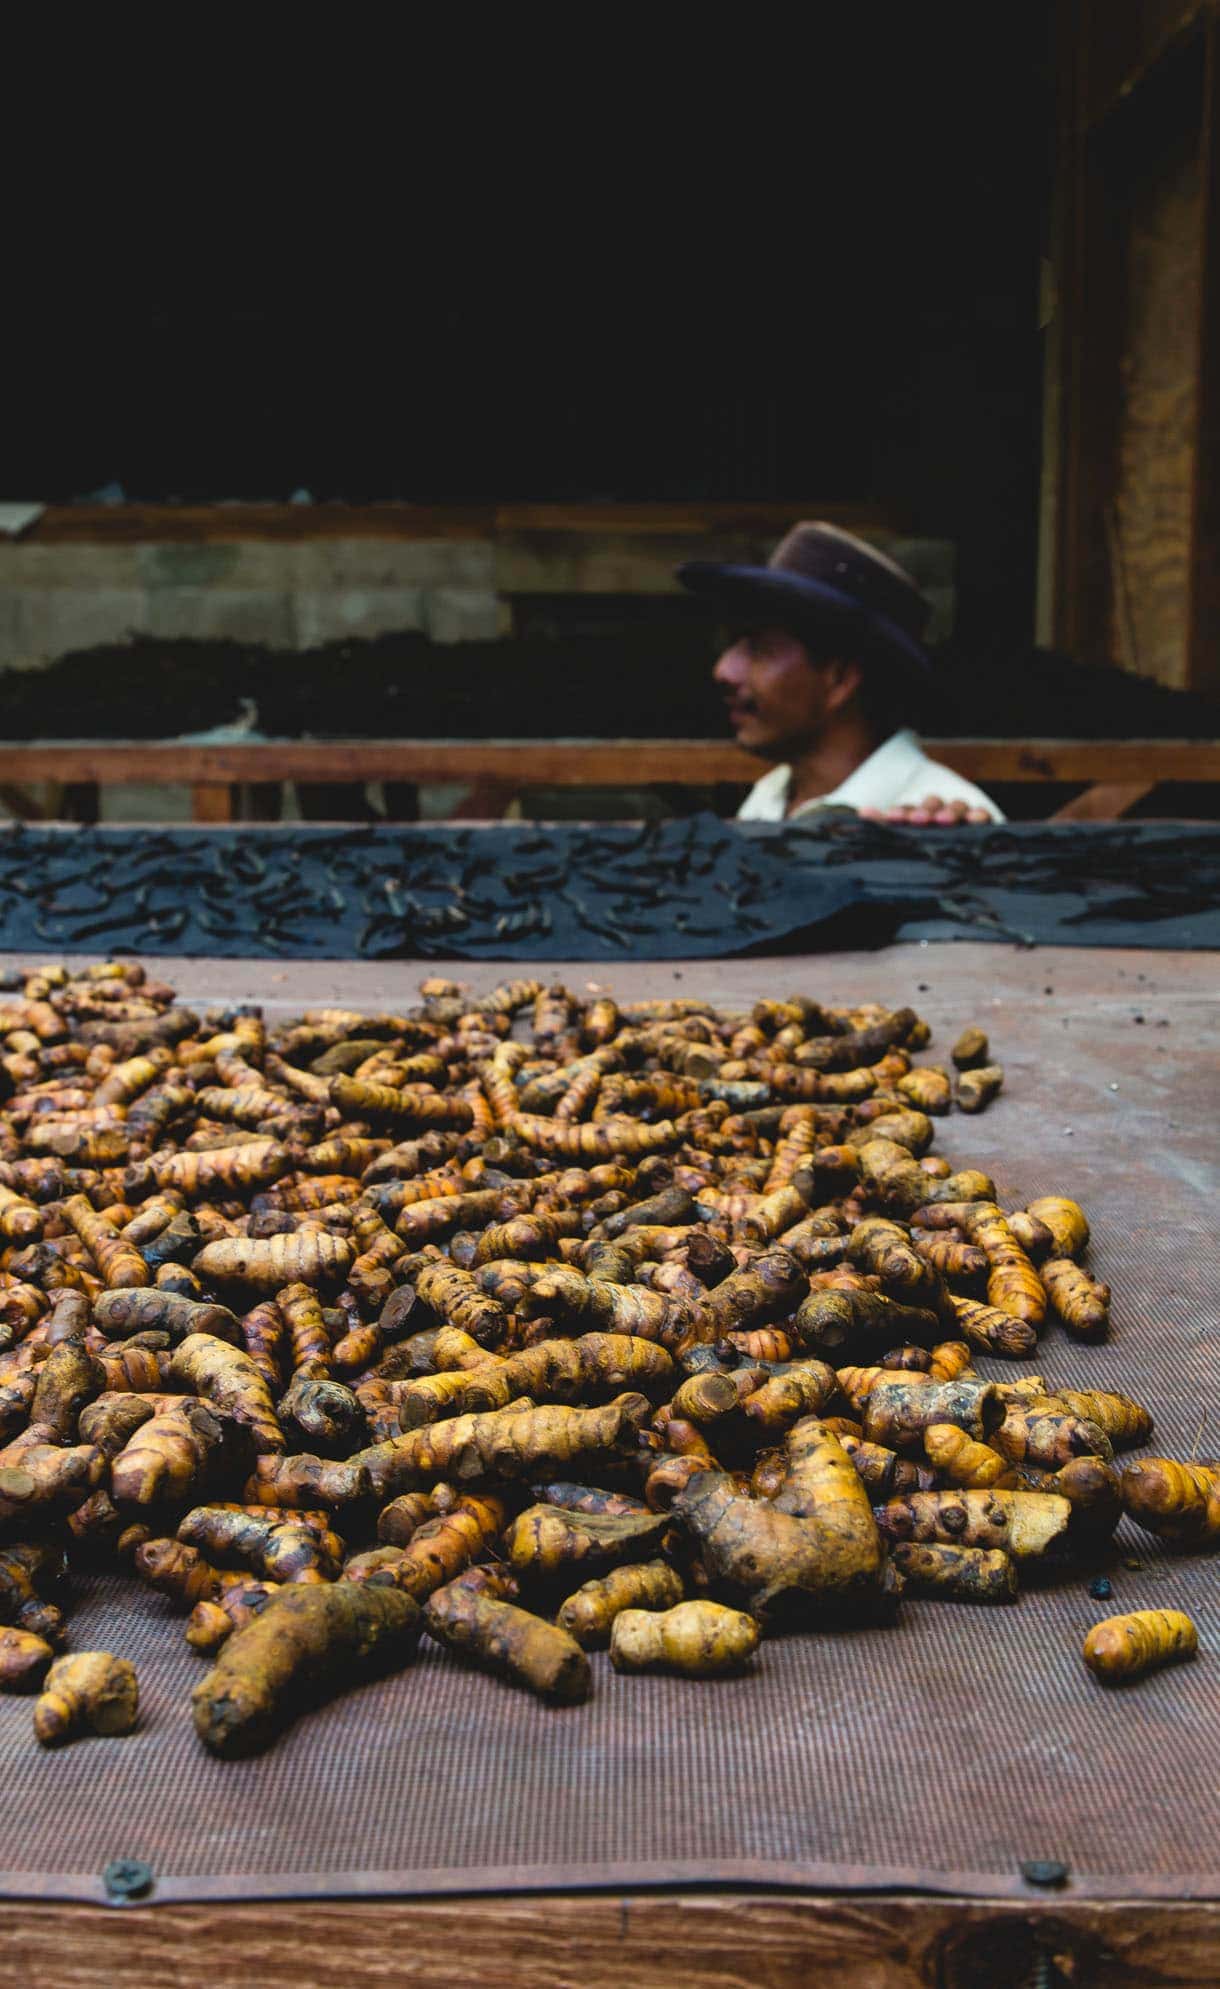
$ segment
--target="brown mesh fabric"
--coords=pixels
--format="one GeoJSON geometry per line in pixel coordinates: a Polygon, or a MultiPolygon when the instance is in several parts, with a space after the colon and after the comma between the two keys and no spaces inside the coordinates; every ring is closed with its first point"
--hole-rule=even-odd
{"type": "MultiPolygon", "coordinates": [[[[1028,1858],[1063,1859],[1074,1896],[1220,1896],[1216,1793],[1220,1785],[1220,1567],[1205,1558],[1178,1560],[1124,1528],[1107,1603],[1088,1596],[1089,1571],[1063,1569],[1005,1611],[908,1601],[894,1629],[764,1643],[755,1677],[712,1685],[614,1677],[604,1656],[594,1657],[595,1694],[584,1708],[552,1711],[424,1646],[414,1668],[307,1717],[264,1758],[227,1765],[205,1756],[190,1728],[188,1693],[202,1668],[165,1603],[133,1584],[100,1581],[71,1610],[72,1647],[108,1646],[133,1658],[140,1672],[144,1715],[137,1735],[44,1753],[33,1744],[29,1700],[0,1700],[0,1782],[5,1792],[0,1888],[8,1894],[100,1899],[102,1867],[117,1856],[148,1860],[159,1897],[386,1893],[720,1881],[842,1887],[918,1887],[996,1896],[1026,1891],[1017,1866],[1028,1858]],[[1107,1694],[1084,1672],[1079,1649],[1088,1626],[1110,1612],[1153,1604],[1186,1607],[1199,1625],[1202,1657],[1120,1694],[1107,1694]]],[[[1078,1347],[1050,1328],[1038,1364],[1052,1381],[1128,1388],[1155,1412],[1154,1451],[1220,1453],[1214,1189],[1216,1067],[1205,1063],[1195,1004],[1149,1005],[1147,1025],[1133,1026],[1134,1001],[1085,998],[990,1008],[986,981],[969,1004],[912,992],[920,972],[938,979],[929,955],[906,950],[858,965],[854,987],[919,1000],[945,1045],[956,1020],[989,1022],[1010,1088],[983,1117],[940,1122],[937,1146],[954,1161],[991,1166],[1011,1202],[1056,1189],[1078,1195],[1094,1222],[1093,1264],[1114,1286],[1115,1337],[1103,1348],[1078,1347]]],[[[773,985],[822,989],[819,962],[782,962],[773,985]]]]}

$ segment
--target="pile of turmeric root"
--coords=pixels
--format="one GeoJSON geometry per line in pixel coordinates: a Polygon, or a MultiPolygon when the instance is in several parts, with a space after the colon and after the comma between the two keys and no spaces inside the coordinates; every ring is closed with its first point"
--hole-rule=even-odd
{"type": "MultiPolygon", "coordinates": [[[[0,1688],[35,1690],[38,1740],[127,1731],[137,1719],[138,1681],[121,1654],[61,1651],[74,1571],[118,1566],[160,1593],[206,1664],[192,1701],[199,1739],[220,1756],[259,1750],[310,1704],[409,1662],[421,1637],[558,1703],[585,1699],[597,1650],[618,1670],[714,1676],[747,1668],[762,1637],[795,1628],[886,1621],[905,1595],[1007,1605],[1038,1556],[1101,1553],[1123,1510],[1154,1534],[1196,1546],[1220,1539],[1220,1472],[1150,1457],[1119,1473],[1114,1451],[1147,1445],[1152,1418],[1124,1395],[1062,1388],[1028,1368],[1049,1315],[1082,1341],[1107,1334],[1109,1291],[1081,1263],[1090,1238],[1082,1209],[1058,1195],[1003,1212],[992,1179],[932,1154],[934,1117],[984,1107],[1003,1082],[980,1031],[966,1031],[946,1068],[913,1062],[931,1032],[913,1011],[771,999],[730,1015],[692,998],[629,1004],[518,979],[479,999],[434,979],[406,1015],[322,1009],[272,1029],[255,1009],[192,1013],[134,962],[30,973],[0,1003],[0,1688]]],[[[1173,1626],[1094,1638],[1089,1664],[1104,1679],[1189,1653],[1190,1636],[1173,1626]]]]}

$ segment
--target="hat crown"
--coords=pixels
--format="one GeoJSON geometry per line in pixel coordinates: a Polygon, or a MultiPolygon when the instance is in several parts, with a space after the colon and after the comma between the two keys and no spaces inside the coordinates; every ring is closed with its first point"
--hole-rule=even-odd
{"type": "Polygon", "coordinates": [[[884,617],[917,642],[922,635],[932,611],[911,578],[895,561],[849,532],[821,521],[802,521],[793,527],[774,550],[767,563],[769,569],[830,588],[857,603],[871,615],[884,617]]]}

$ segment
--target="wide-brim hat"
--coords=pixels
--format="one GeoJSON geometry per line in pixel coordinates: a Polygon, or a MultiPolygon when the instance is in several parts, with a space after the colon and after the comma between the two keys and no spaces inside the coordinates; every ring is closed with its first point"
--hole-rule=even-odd
{"type": "Polygon", "coordinates": [[[908,574],[890,558],[854,535],[824,522],[798,522],[778,545],[765,566],[707,561],[687,562],[678,568],[677,577],[686,588],[719,604],[730,621],[749,624],[768,620],[788,629],[818,651],[829,642],[850,644],[853,659],[927,682],[933,671],[922,637],[932,610],[908,574]]]}

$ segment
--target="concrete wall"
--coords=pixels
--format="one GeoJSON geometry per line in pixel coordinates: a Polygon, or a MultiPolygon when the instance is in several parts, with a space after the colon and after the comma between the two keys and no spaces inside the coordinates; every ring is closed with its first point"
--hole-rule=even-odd
{"type": "MultiPolygon", "coordinates": [[[[437,643],[495,639],[510,632],[514,596],[573,593],[644,595],[673,592],[675,564],[692,557],[742,557],[741,543],[672,536],[537,532],[486,539],[332,539],[189,544],[0,544],[0,668],[38,668],[67,653],[136,637],[220,639],[289,652],[395,632],[422,631],[437,643]]],[[[954,548],[945,541],[879,540],[911,571],[934,602],[936,637],[952,627],[954,548]]]]}

